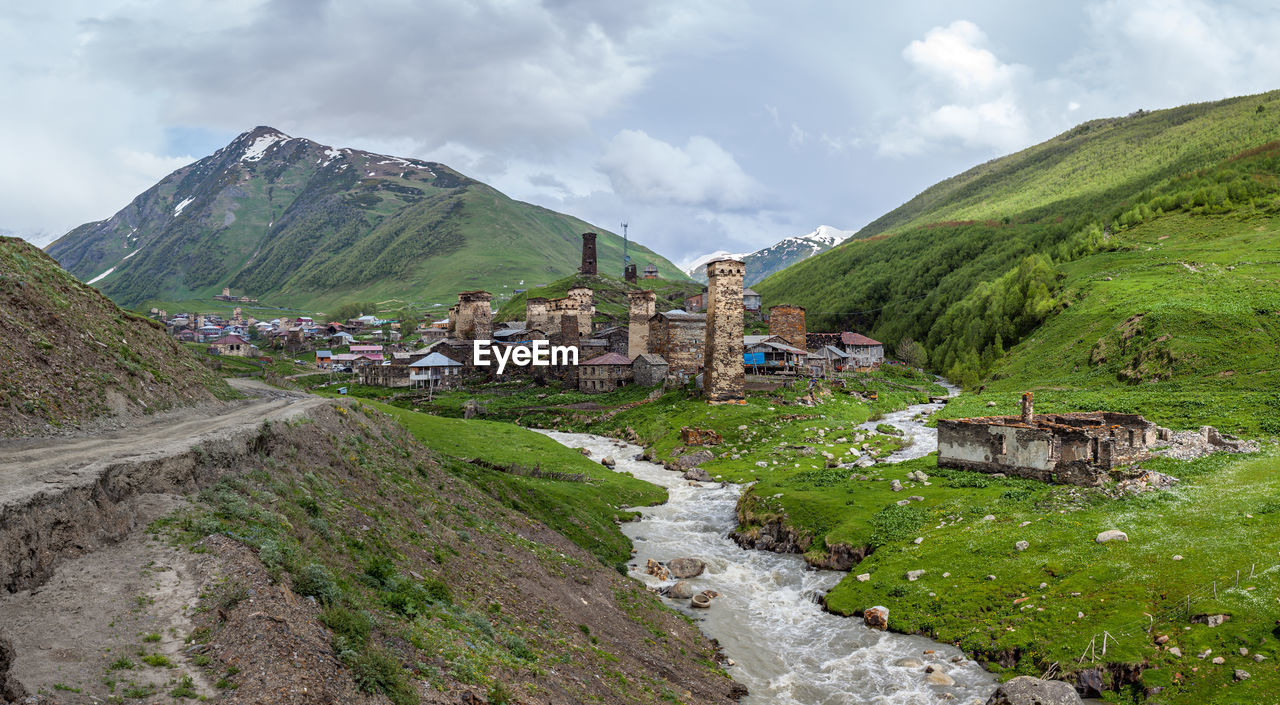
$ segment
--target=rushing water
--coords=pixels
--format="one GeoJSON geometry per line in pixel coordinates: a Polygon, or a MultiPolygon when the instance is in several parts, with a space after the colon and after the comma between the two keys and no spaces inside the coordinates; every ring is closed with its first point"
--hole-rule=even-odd
{"type": "MultiPolygon", "coordinates": [[[[637,552],[630,563],[632,576],[656,588],[664,583],[643,572],[648,559],[663,561],[685,556],[702,559],[708,565],[704,573],[690,581],[697,591],[710,589],[720,593],[709,609],[691,609],[689,601],[668,599],[669,604],[696,619],[704,633],[717,639],[734,665],[728,669],[735,680],[747,686],[751,694],[741,702],[751,705],[917,705],[936,702],[983,703],[994,689],[994,679],[972,660],[950,661],[962,654],[958,649],[923,638],[870,630],[858,619],[839,617],[823,611],[817,600],[845,575],[839,572],[811,570],[800,556],[742,549],[726,536],[736,527],[734,508],[742,487],[735,484],[692,486],[678,474],[654,463],[632,460],[643,449],[609,438],[585,434],[543,432],[566,446],[589,449],[593,458],[615,457],[616,469],[669,489],[668,503],[641,509],[643,520],[624,525],[623,530],[632,540],[637,552]],[[894,665],[903,657],[937,665],[956,681],[954,687],[931,686],[925,682],[924,668],[894,665]]],[[[926,454],[936,449],[936,434],[918,419],[941,405],[918,405],[868,424],[889,423],[902,429],[914,442],[888,459],[895,462],[926,454]]]]}

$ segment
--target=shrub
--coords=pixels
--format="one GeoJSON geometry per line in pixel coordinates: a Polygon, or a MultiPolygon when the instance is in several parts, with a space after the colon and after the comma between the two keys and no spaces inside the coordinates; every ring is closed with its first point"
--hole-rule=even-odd
{"type": "Polygon", "coordinates": [[[328,570],[322,565],[311,563],[301,568],[294,577],[293,588],[296,593],[305,596],[312,596],[325,605],[337,602],[341,595],[341,591],[334,581],[328,570]]]}

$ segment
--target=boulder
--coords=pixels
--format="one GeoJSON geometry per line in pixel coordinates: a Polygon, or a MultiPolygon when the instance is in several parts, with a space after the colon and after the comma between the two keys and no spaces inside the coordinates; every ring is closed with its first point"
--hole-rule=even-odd
{"type": "Polygon", "coordinates": [[[646,573],[664,581],[670,579],[670,574],[667,568],[660,563],[652,559],[648,559],[646,567],[646,573]]]}
{"type": "Polygon", "coordinates": [[[1102,674],[1098,668],[1083,670],[1077,674],[1075,690],[1083,697],[1092,698],[1100,697],[1104,689],[1102,674]]]}
{"type": "Polygon", "coordinates": [[[906,578],[910,581],[916,581],[928,571],[922,569],[920,570],[914,570],[906,572],[906,578]]]}
{"type": "Polygon", "coordinates": [[[1222,614],[1199,614],[1192,617],[1191,622],[1194,624],[1203,624],[1209,627],[1217,627],[1224,623],[1230,619],[1230,615],[1222,614]]]}
{"type": "Polygon", "coordinates": [[[695,577],[702,574],[705,568],[705,563],[701,560],[693,558],[682,557],[670,560],[667,564],[667,568],[672,577],[682,580],[695,577]]]}
{"type": "Polygon", "coordinates": [[[685,445],[718,445],[722,442],[722,438],[716,431],[709,429],[701,429],[689,427],[683,427],[680,432],[681,442],[685,445]]]}
{"type": "Polygon", "coordinates": [[[1027,550],[1030,546],[1029,542],[1024,540],[1016,542],[1015,547],[1018,551],[1023,551],[1027,550]]]}
{"type": "Polygon", "coordinates": [[[924,666],[923,662],[915,658],[905,657],[894,662],[894,665],[900,667],[914,669],[921,668],[924,666]]]}
{"type": "Polygon", "coordinates": [[[696,467],[686,471],[683,475],[684,479],[706,482],[712,482],[713,480],[709,474],[704,468],[696,467]]]}
{"type": "Polygon", "coordinates": [[[605,456],[601,461],[602,465],[609,468],[614,468],[616,465],[616,459],[612,456],[605,456]]]}
{"type": "Polygon", "coordinates": [[[1108,530],[1099,533],[1095,539],[1097,543],[1105,543],[1115,541],[1120,541],[1127,542],[1129,538],[1125,532],[1118,530],[1108,530]]]}
{"type": "Polygon", "coordinates": [[[871,575],[868,573],[864,573],[856,576],[856,580],[860,582],[866,582],[870,580],[871,575]]]}
{"type": "Polygon", "coordinates": [[[1027,676],[1019,676],[1001,684],[987,701],[985,705],[1082,705],[1082,700],[1070,684],[1062,681],[1050,681],[1027,676]]]}
{"type": "Polygon", "coordinates": [[[955,685],[954,679],[947,674],[940,671],[936,671],[926,674],[925,681],[928,685],[947,687],[955,685]]]}
{"type": "Polygon", "coordinates": [[[712,451],[704,449],[677,457],[673,462],[676,469],[683,471],[714,459],[715,455],[712,451]]]}
{"type": "Polygon", "coordinates": [[[1235,669],[1233,675],[1233,680],[1238,682],[1250,678],[1250,674],[1248,672],[1241,669],[1235,669]]]}
{"type": "Polygon", "coordinates": [[[864,622],[869,628],[883,631],[887,631],[888,623],[889,611],[887,607],[881,606],[875,606],[864,610],[864,622]]]}
{"type": "Polygon", "coordinates": [[[694,587],[685,580],[679,580],[667,589],[667,596],[678,599],[690,599],[695,593],[694,587]]]}

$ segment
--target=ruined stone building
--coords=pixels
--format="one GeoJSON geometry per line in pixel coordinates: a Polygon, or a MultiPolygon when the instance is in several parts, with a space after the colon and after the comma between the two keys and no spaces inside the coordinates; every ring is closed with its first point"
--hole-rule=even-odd
{"type": "Polygon", "coordinates": [[[628,291],[629,308],[628,321],[628,346],[627,357],[634,360],[638,355],[649,353],[649,343],[650,319],[656,314],[656,293],[650,290],[645,291],[628,291]]]}
{"type": "Polygon", "coordinates": [[[624,280],[628,283],[634,283],[638,280],[636,264],[627,264],[624,268],[624,280]]]}
{"type": "Polygon", "coordinates": [[[460,292],[455,314],[451,308],[450,322],[453,336],[463,340],[491,340],[493,331],[492,312],[490,304],[491,295],[484,291],[460,292]]]}
{"type": "Polygon", "coordinates": [[[1172,433],[1138,415],[1107,412],[1087,412],[1037,415],[1033,413],[1031,395],[1024,394],[1022,415],[944,420],[938,422],[938,466],[1005,474],[1048,482],[1095,487],[1107,480],[1110,470],[1151,457],[1148,449],[1172,433]]]}
{"type": "Polygon", "coordinates": [[[743,280],[746,266],[740,260],[724,259],[707,263],[707,273],[709,282],[705,333],[703,390],[710,403],[745,403],[744,339],[743,280]]]}
{"type": "Polygon", "coordinates": [[[569,289],[566,297],[568,301],[561,310],[565,311],[576,310],[579,327],[579,336],[585,338],[591,337],[593,329],[593,322],[596,311],[594,300],[594,293],[591,288],[583,286],[574,286],[569,289]]]}
{"type": "Polygon", "coordinates": [[[596,357],[580,364],[578,370],[578,386],[580,391],[587,393],[601,393],[613,391],[628,383],[632,380],[632,362],[622,354],[610,352],[596,357]]]}
{"type": "Polygon", "coordinates": [[[549,301],[546,297],[532,297],[526,299],[526,312],[525,325],[527,330],[538,330],[549,336],[553,333],[558,333],[558,329],[552,330],[550,326],[551,321],[549,301]]]}
{"type": "Polygon", "coordinates": [[[785,305],[776,305],[769,308],[769,335],[781,337],[788,345],[802,349],[806,348],[806,335],[805,310],[802,306],[785,305]]]}
{"type": "Polygon", "coordinates": [[[630,336],[628,326],[609,326],[593,333],[592,341],[602,342],[606,352],[614,352],[631,359],[629,355],[629,340],[630,336]]]}
{"type": "Polygon", "coordinates": [[[698,374],[704,362],[704,348],[706,336],[706,314],[692,314],[677,310],[672,310],[656,314],[649,320],[649,351],[659,355],[668,362],[670,375],[680,380],[685,380],[698,374]]]}
{"type": "Polygon", "coordinates": [[[582,234],[582,242],[581,265],[578,271],[584,275],[597,275],[596,233],[589,232],[582,234]]]}

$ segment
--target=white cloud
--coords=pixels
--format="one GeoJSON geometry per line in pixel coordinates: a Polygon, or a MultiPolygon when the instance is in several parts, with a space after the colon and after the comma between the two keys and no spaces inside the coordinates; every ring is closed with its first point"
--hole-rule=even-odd
{"type": "Polygon", "coordinates": [[[967,20],[957,20],[945,27],[936,27],[925,33],[924,38],[910,42],[901,55],[924,81],[918,87],[914,115],[900,119],[879,141],[879,153],[891,156],[915,155],[935,145],[958,144],[968,149],[1009,151],[1028,144],[1031,132],[1027,116],[1020,104],[1019,89],[1030,77],[1030,69],[1022,65],[1003,62],[986,47],[987,37],[977,25],[967,20]]]}
{"type": "Polygon", "coordinates": [[[621,197],[641,203],[673,204],[727,210],[747,210],[761,207],[764,189],[742,169],[733,156],[714,141],[704,136],[691,136],[683,147],[674,146],[638,130],[622,130],[610,142],[599,162],[600,169],[607,175],[614,190],[621,197]]]}

